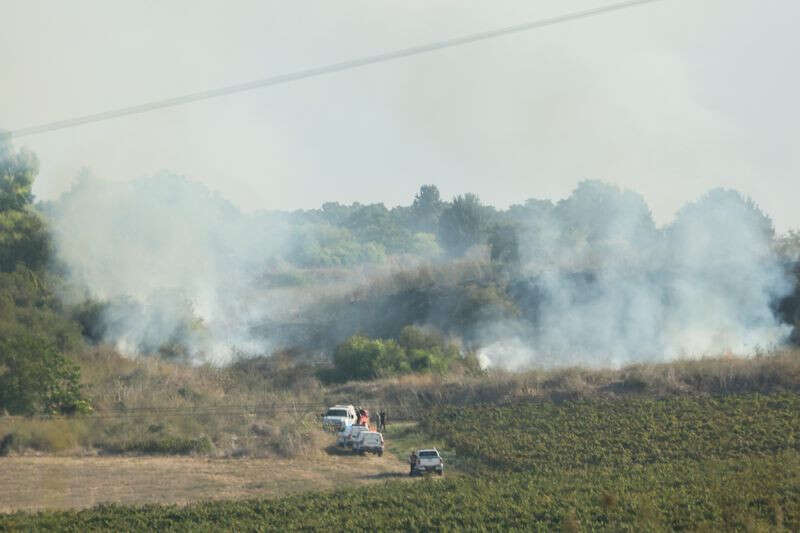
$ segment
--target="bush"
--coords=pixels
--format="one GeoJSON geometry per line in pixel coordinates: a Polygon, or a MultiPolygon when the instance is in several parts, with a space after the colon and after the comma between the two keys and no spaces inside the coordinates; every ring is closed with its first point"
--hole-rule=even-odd
{"type": "Polygon", "coordinates": [[[442,373],[448,370],[452,362],[456,361],[460,356],[459,348],[455,344],[447,343],[442,335],[434,331],[427,331],[411,326],[407,326],[401,332],[398,339],[399,344],[405,349],[411,368],[417,372],[432,371],[442,373]]]}
{"type": "Polygon", "coordinates": [[[401,332],[397,339],[371,339],[362,335],[356,335],[351,337],[337,347],[333,355],[334,370],[329,372],[324,371],[318,376],[325,381],[340,381],[364,379],[371,379],[415,372],[434,372],[443,373],[451,369],[454,363],[463,363],[465,367],[472,367],[474,357],[462,357],[458,346],[452,343],[448,343],[440,333],[433,331],[426,331],[413,326],[406,326],[401,332]]]}
{"type": "Polygon", "coordinates": [[[393,340],[370,339],[360,335],[354,335],[335,349],[333,360],[340,380],[355,379],[370,379],[407,372],[411,370],[407,357],[402,348],[393,340]]]}
{"type": "Polygon", "coordinates": [[[12,335],[0,339],[0,410],[5,410],[12,414],[31,414],[39,412],[72,414],[78,412],[87,412],[91,410],[87,401],[82,397],[79,382],[80,373],[77,365],[60,354],[48,340],[23,331],[17,331],[12,335]]]}
{"type": "Polygon", "coordinates": [[[348,229],[321,224],[317,225],[306,224],[295,229],[292,239],[292,247],[288,254],[288,259],[298,266],[307,267],[331,267],[352,265],[366,263],[382,263],[385,259],[386,250],[382,244],[373,242],[359,242],[348,229]]]}

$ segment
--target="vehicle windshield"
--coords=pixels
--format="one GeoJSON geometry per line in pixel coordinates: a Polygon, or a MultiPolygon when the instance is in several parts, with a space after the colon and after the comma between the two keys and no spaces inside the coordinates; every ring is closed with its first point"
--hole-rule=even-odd
{"type": "Polygon", "coordinates": [[[436,451],[421,451],[419,454],[420,457],[425,458],[438,457],[438,455],[436,451]]]}
{"type": "Polygon", "coordinates": [[[329,409],[326,414],[326,416],[333,417],[346,417],[348,412],[344,409],[329,409]]]}

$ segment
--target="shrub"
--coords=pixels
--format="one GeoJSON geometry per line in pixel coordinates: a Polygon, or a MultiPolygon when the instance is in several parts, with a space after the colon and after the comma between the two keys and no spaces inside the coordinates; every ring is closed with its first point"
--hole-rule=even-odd
{"type": "Polygon", "coordinates": [[[60,354],[48,340],[23,331],[16,331],[14,334],[0,339],[0,409],[4,409],[13,414],[32,414],[37,412],[60,413],[72,414],[78,412],[87,412],[91,410],[89,404],[82,396],[79,381],[80,373],[77,365],[60,354]]]}
{"type": "Polygon", "coordinates": [[[319,374],[320,379],[330,381],[345,381],[351,379],[371,379],[415,372],[434,372],[443,373],[451,369],[454,363],[463,363],[465,367],[472,368],[477,361],[473,361],[474,357],[462,357],[458,346],[452,343],[448,343],[440,333],[433,331],[428,331],[412,326],[405,326],[396,339],[371,339],[362,335],[352,336],[336,348],[333,358],[334,368],[333,372],[325,371],[319,374]]]}
{"type": "Polygon", "coordinates": [[[329,267],[369,263],[379,263],[384,261],[386,250],[382,244],[373,242],[359,242],[348,229],[321,224],[317,225],[308,224],[296,227],[292,240],[292,246],[288,253],[288,259],[297,265],[305,267],[329,267]]]}
{"type": "Polygon", "coordinates": [[[360,335],[354,335],[336,348],[333,358],[334,364],[341,380],[352,379],[371,379],[382,376],[387,376],[410,371],[411,369],[403,349],[393,340],[370,339],[360,335]]]}

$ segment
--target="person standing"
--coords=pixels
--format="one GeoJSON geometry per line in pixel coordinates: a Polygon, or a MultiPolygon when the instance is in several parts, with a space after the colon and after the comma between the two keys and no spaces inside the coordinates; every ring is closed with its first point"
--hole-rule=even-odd
{"type": "Polygon", "coordinates": [[[381,410],[379,416],[379,426],[381,432],[385,429],[386,421],[386,414],[384,410],[381,410]]]}

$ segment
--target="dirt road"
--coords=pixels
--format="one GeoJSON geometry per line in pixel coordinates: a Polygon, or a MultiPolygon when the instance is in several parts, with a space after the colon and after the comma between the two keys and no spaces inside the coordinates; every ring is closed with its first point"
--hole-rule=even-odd
{"type": "Polygon", "coordinates": [[[83,508],[106,502],[127,503],[186,503],[199,500],[283,495],[306,490],[322,490],[391,478],[407,478],[407,466],[394,455],[385,453],[384,457],[341,455],[321,451],[308,457],[292,459],[222,459],[193,457],[0,457],[0,511],[83,508]]]}

